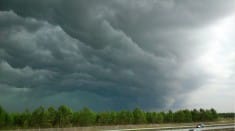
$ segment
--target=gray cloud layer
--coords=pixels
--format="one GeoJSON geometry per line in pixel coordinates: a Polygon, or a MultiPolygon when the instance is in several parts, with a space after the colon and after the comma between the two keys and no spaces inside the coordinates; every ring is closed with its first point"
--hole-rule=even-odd
{"type": "Polygon", "coordinates": [[[16,1],[10,0],[2,0],[0,3],[0,46],[0,90],[7,93],[1,93],[1,102],[9,108],[25,108],[16,104],[15,99],[19,99],[19,103],[27,103],[27,106],[34,107],[42,104],[51,105],[69,104],[75,109],[85,106],[89,106],[97,110],[116,109],[130,109],[136,107],[140,107],[149,110],[180,107],[183,102],[181,98],[186,94],[193,91],[206,83],[209,77],[199,66],[193,64],[193,60],[198,57],[205,46],[204,39],[198,33],[202,29],[212,23],[233,13],[235,2],[231,1],[223,4],[222,0],[212,1],[141,1],[105,1],[49,0],[51,1],[43,0],[39,1],[25,0],[16,1]],[[19,96],[23,96],[21,100],[19,96]]]}

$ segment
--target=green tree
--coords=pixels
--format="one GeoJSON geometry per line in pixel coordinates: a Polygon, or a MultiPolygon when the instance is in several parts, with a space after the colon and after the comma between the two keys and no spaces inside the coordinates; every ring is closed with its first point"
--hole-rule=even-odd
{"type": "Polygon", "coordinates": [[[50,125],[48,119],[46,118],[48,118],[47,114],[48,116],[47,110],[44,110],[46,109],[42,106],[39,107],[33,111],[32,116],[32,120],[31,118],[32,124],[31,122],[32,126],[33,127],[37,127],[37,128],[41,127],[39,128],[44,127],[50,127],[50,125]]]}
{"type": "Polygon", "coordinates": [[[78,122],[80,126],[89,126],[95,124],[96,118],[96,114],[88,108],[86,107],[82,109],[79,113],[78,118],[78,122]]]}
{"type": "Polygon", "coordinates": [[[117,123],[120,124],[129,124],[133,123],[134,117],[132,113],[133,112],[127,111],[123,111],[125,110],[118,112],[117,115],[117,123]]]}
{"type": "Polygon", "coordinates": [[[79,116],[79,112],[73,112],[72,119],[71,121],[73,126],[79,126],[78,120],[79,122],[78,118],[79,116]]]}
{"type": "Polygon", "coordinates": [[[32,115],[30,111],[27,109],[20,115],[21,126],[24,128],[29,128],[31,124],[31,115],[32,115]]]}
{"type": "Polygon", "coordinates": [[[191,111],[192,116],[192,120],[195,122],[200,121],[200,112],[198,110],[194,109],[191,111]]]}
{"type": "Polygon", "coordinates": [[[212,114],[212,120],[217,120],[219,116],[218,115],[215,109],[211,108],[213,109],[210,109],[210,110],[212,114]]]}
{"type": "Polygon", "coordinates": [[[144,112],[138,108],[137,108],[133,110],[134,122],[134,124],[142,124],[147,122],[146,117],[144,112]]]}
{"type": "Polygon", "coordinates": [[[101,125],[108,125],[112,124],[112,117],[110,112],[102,112],[98,114],[97,115],[97,123],[101,125]]]}
{"type": "Polygon", "coordinates": [[[162,123],[164,119],[163,117],[164,117],[163,113],[151,112],[147,112],[146,115],[146,119],[148,123],[162,123]]]}
{"type": "Polygon", "coordinates": [[[219,112],[218,117],[227,118],[235,118],[235,113],[230,113],[232,112],[228,113],[220,113],[219,112]]]}
{"type": "Polygon", "coordinates": [[[185,122],[185,115],[183,111],[182,110],[178,110],[180,111],[175,112],[174,117],[175,122],[185,122]]]}
{"type": "Polygon", "coordinates": [[[155,120],[156,118],[156,123],[163,123],[164,121],[164,116],[165,116],[164,112],[159,112],[161,113],[155,113],[157,114],[155,120]]]}
{"type": "Polygon", "coordinates": [[[31,126],[31,113],[27,110],[23,111],[25,112],[19,113],[13,113],[9,114],[6,116],[6,120],[4,121],[6,121],[8,126],[18,127],[27,128],[31,126]]]}
{"type": "Polygon", "coordinates": [[[117,114],[119,113],[113,112],[101,112],[100,114],[99,112],[96,116],[96,123],[99,125],[112,125],[117,123],[118,119],[117,118],[117,114]]]}
{"type": "Polygon", "coordinates": [[[151,119],[152,123],[157,123],[158,121],[158,114],[156,112],[152,112],[151,115],[151,117],[152,121],[151,119]]]}
{"type": "Polygon", "coordinates": [[[5,127],[6,123],[5,118],[6,120],[6,112],[0,105],[0,128],[3,127],[5,127]]]}
{"type": "Polygon", "coordinates": [[[58,110],[56,120],[57,118],[57,122],[59,125],[59,127],[65,127],[71,125],[72,115],[73,114],[71,109],[64,105],[63,105],[59,107],[58,110]]]}
{"type": "Polygon", "coordinates": [[[199,112],[200,112],[200,116],[199,121],[206,121],[206,114],[204,109],[200,109],[199,112]]]}
{"type": "Polygon", "coordinates": [[[19,113],[12,113],[13,119],[13,123],[15,127],[22,127],[21,121],[20,117],[21,118],[19,113]]]}
{"type": "Polygon", "coordinates": [[[173,122],[174,120],[173,119],[174,115],[173,117],[173,113],[170,109],[165,115],[164,121],[167,122],[173,122]]]}
{"type": "Polygon", "coordinates": [[[110,112],[110,116],[111,122],[110,124],[114,125],[112,124],[117,124],[117,113],[115,112],[110,112]]]}
{"type": "Polygon", "coordinates": [[[0,106],[0,129],[21,128],[35,128],[58,127],[79,126],[103,125],[122,124],[135,124],[152,123],[175,122],[183,122],[212,121],[217,120],[219,116],[224,117],[233,118],[235,113],[225,113],[217,114],[216,110],[212,108],[213,109],[202,109],[198,110],[194,109],[190,111],[186,109],[177,111],[174,113],[170,110],[167,112],[145,112],[138,108],[131,111],[107,112],[102,112],[97,114],[88,108],[83,108],[82,110],[73,113],[69,107],[62,105],[57,110],[52,107],[50,107],[46,110],[41,106],[35,109],[32,113],[28,110],[20,113],[9,113],[0,106]]]}
{"type": "Polygon", "coordinates": [[[192,122],[192,115],[190,111],[186,109],[186,110],[183,111],[185,116],[184,121],[185,122],[192,122]]]}
{"type": "Polygon", "coordinates": [[[146,117],[147,123],[153,123],[153,117],[151,112],[146,112],[146,117]]]}
{"type": "Polygon", "coordinates": [[[12,114],[8,113],[7,112],[5,119],[5,125],[6,127],[10,127],[14,126],[14,118],[12,114]]]}
{"type": "Polygon", "coordinates": [[[56,125],[56,121],[57,111],[53,108],[55,107],[49,107],[47,110],[47,118],[48,124],[52,127],[56,125]]]}

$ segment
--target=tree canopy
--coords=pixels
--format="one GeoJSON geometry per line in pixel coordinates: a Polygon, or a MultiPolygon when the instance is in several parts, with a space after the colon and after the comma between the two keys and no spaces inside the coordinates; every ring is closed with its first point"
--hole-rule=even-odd
{"type": "MultiPolygon", "coordinates": [[[[133,111],[127,110],[117,111],[95,112],[90,109],[86,107],[78,111],[73,112],[70,108],[65,105],[62,105],[56,109],[53,107],[45,108],[41,106],[32,111],[26,110],[22,112],[10,113],[6,111],[0,106],[0,129],[33,128],[43,128],[54,127],[59,128],[77,126],[83,126],[104,125],[108,125],[131,124],[153,124],[157,123],[190,122],[209,121],[213,121],[217,120],[219,116],[215,109],[206,109],[195,110],[197,109],[189,110],[179,110],[175,112],[170,111],[166,112],[146,112],[136,107],[133,111]]],[[[219,114],[222,116],[226,116],[226,114],[219,114]]],[[[231,116],[230,114],[227,115],[231,116]]]]}

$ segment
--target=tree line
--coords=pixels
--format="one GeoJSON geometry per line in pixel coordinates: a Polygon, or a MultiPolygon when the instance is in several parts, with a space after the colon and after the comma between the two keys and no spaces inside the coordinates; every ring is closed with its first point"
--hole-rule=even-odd
{"type": "Polygon", "coordinates": [[[166,112],[145,112],[141,109],[137,108],[131,111],[127,110],[117,111],[95,112],[90,109],[86,107],[78,111],[72,111],[68,106],[62,105],[56,109],[54,107],[44,108],[42,105],[31,112],[28,109],[23,112],[17,113],[10,113],[6,111],[0,106],[0,129],[25,128],[50,128],[54,127],[59,128],[77,126],[82,126],[105,125],[109,125],[132,124],[144,124],[167,123],[172,123],[189,122],[210,121],[214,121],[218,119],[218,115],[215,109],[206,109],[195,110],[197,109],[189,110],[187,109],[174,112],[170,111],[166,112]]]}
{"type": "Polygon", "coordinates": [[[221,113],[217,114],[220,116],[218,117],[226,118],[230,118],[234,119],[235,117],[235,113],[229,112],[231,113],[221,113]]]}

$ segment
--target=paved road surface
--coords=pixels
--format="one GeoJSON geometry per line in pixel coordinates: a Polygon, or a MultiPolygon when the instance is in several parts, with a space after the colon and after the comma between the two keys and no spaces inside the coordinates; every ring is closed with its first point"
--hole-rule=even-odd
{"type": "Polygon", "coordinates": [[[165,130],[168,131],[204,131],[208,130],[208,131],[212,130],[223,129],[235,129],[235,128],[234,124],[233,126],[220,126],[212,127],[198,128],[191,128],[183,129],[169,130],[165,130]]]}
{"type": "Polygon", "coordinates": [[[196,128],[189,126],[172,127],[166,127],[158,128],[160,127],[154,128],[141,128],[131,129],[127,129],[111,130],[105,130],[108,131],[204,131],[209,130],[207,131],[211,130],[224,129],[235,129],[235,122],[234,124],[220,125],[210,125],[206,127],[202,128],[196,128]]]}

